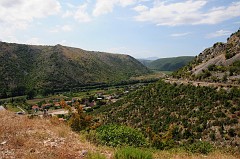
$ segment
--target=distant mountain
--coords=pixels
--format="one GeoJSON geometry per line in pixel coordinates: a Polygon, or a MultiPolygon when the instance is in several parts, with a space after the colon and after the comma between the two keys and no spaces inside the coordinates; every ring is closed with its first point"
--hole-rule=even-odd
{"type": "Polygon", "coordinates": [[[17,44],[0,42],[0,87],[2,91],[4,89],[9,90],[14,89],[17,87],[23,87],[31,89],[34,88],[38,89],[43,88],[53,88],[53,89],[73,87],[79,85],[92,83],[113,82],[117,82],[128,79],[133,76],[137,76],[147,74],[150,72],[147,68],[134,58],[128,55],[116,54],[112,54],[100,52],[87,51],[80,49],[58,45],[54,46],[40,46],[17,44]]]}
{"type": "Polygon", "coordinates": [[[159,59],[159,57],[148,57],[146,58],[142,58],[139,60],[146,60],[153,61],[159,59]]]}
{"type": "Polygon", "coordinates": [[[152,62],[152,60],[140,59],[136,59],[139,61],[145,66],[148,67],[151,62],[152,62]]]}
{"type": "Polygon", "coordinates": [[[240,83],[240,30],[238,30],[238,31],[234,33],[228,38],[227,43],[222,43],[220,42],[216,43],[211,47],[206,49],[201,53],[188,65],[174,73],[174,77],[181,78],[186,78],[194,80],[198,80],[216,82],[221,82],[240,83]]]}
{"type": "Polygon", "coordinates": [[[149,68],[153,70],[164,71],[175,71],[182,67],[186,65],[195,58],[192,56],[181,56],[179,57],[166,58],[162,58],[152,61],[148,60],[144,60],[140,59],[139,61],[149,68]]]}

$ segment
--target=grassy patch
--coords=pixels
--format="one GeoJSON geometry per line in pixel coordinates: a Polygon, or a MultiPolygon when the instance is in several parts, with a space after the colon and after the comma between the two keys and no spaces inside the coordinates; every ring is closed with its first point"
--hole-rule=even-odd
{"type": "Polygon", "coordinates": [[[164,71],[162,72],[153,70],[152,69],[153,73],[141,76],[136,77],[132,77],[129,79],[134,80],[146,80],[155,79],[159,79],[164,77],[164,71]]]}
{"type": "Polygon", "coordinates": [[[13,105],[9,104],[6,106],[7,110],[14,112],[17,112],[22,111],[20,109],[13,105]]]}
{"type": "Polygon", "coordinates": [[[151,152],[140,149],[138,149],[130,147],[125,147],[127,148],[123,148],[116,151],[114,156],[115,158],[116,159],[153,159],[153,156],[151,152]]]}
{"type": "Polygon", "coordinates": [[[104,155],[97,152],[91,152],[89,153],[88,153],[86,157],[88,158],[86,159],[106,159],[106,157],[104,155]]]}
{"type": "Polygon", "coordinates": [[[42,98],[37,98],[25,101],[29,104],[32,105],[37,104],[37,103],[45,100],[46,101],[52,100],[55,99],[60,99],[58,100],[63,99],[67,97],[60,95],[62,96],[55,95],[53,96],[42,98]]]}

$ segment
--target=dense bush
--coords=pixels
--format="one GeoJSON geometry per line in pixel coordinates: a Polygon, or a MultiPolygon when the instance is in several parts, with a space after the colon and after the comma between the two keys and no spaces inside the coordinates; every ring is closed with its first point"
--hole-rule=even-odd
{"type": "Polygon", "coordinates": [[[97,137],[99,140],[101,144],[115,147],[117,146],[121,146],[126,145],[138,147],[141,146],[146,146],[147,144],[147,142],[145,138],[142,133],[132,128],[125,126],[115,125],[111,124],[109,125],[105,125],[98,128],[97,129],[97,137]]]}
{"type": "Polygon", "coordinates": [[[148,151],[146,151],[139,149],[128,147],[120,149],[115,152],[115,159],[152,159],[153,157],[152,153],[148,151]]]}

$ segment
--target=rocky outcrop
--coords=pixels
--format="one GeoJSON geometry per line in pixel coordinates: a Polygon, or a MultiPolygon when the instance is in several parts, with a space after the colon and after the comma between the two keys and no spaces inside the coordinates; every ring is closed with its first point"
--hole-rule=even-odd
{"type": "Polygon", "coordinates": [[[192,70],[191,70],[193,74],[197,75],[201,73],[205,70],[207,70],[210,65],[223,66],[227,66],[231,65],[235,62],[239,60],[240,60],[240,31],[238,31],[230,36],[228,39],[227,43],[219,43],[221,42],[216,43],[211,47],[206,49],[201,53],[198,55],[195,61],[199,62],[194,64],[193,65],[192,70]]]}

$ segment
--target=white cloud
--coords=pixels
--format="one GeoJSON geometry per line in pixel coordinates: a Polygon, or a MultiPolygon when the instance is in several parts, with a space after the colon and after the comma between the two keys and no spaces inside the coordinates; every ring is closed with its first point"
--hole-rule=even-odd
{"type": "Polygon", "coordinates": [[[62,25],[62,30],[68,32],[68,31],[72,31],[72,27],[68,25],[64,25],[63,27],[62,25]]]}
{"type": "Polygon", "coordinates": [[[170,36],[175,37],[181,37],[186,36],[192,33],[188,32],[185,32],[187,33],[175,33],[170,35],[170,36]]]}
{"type": "Polygon", "coordinates": [[[148,7],[143,5],[139,5],[135,7],[132,9],[138,12],[143,12],[148,10],[148,7]]]}
{"type": "Polygon", "coordinates": [[[116,6],[120,6],[124,7],[135,4],[138,1],[136,0],[110,0],[112,1],[106,0],[97,0],[95,7],[93,11],[93,15],[96,16],[98,16],[112,12],[114,7],[116,6]]]}
{"type": "Polygon", "coordinates": [[[57,25],[56,27],[50,30],[51,33],[55,33],[62,32],[62,31],[67,32],[72,31],[72,27],[69,25],[65,25],[61,26],[57,25]]]}
{"type": "Polygon", "coordinates": [[[88,5],[88,3],[83,4],[78,6],[73,6],[72,4],[68,4],[68,7],[72,10],[69,10],[65,11],[65,13],[61,16],[64,18],[72,17],[79,22],[90,22],[92,20],[90,15],[89,15],[87,11],[88,5]]]}
{"type": "Polygon", "coordinates": [[[0,3],[0,22],[10,26],[14,26],[18,28],[22,28],[22,29],[26,28],[31,21],[36,18],[42,18],[51,15],[57,14],[60,10],[61,6],[59,2],[56,0],[49,0],[43,3],[42,0],[30,0],[32,1],[26,0],[1,0],[0,3]]]}
{"type": "Polygon", "coordinates": [[[206,11],[203,11],[204,7],[208,4],[208,0],[195,0],[197,1],[189,0],[184,0],[184,1],[176,3],[172,3],[164,1],[155,1],[155,2],[152,8],[142,10],[140,9],[138,10],[134,9],[136,10],[138,14],[135,18],[138,21],[146,22],[150,22],[154,23],[158,25],[165,25],[169,26],[182,25],[187,25],[192,24],[190,25],[205,24],[216,24],[229,19],[240,16],[240,2],[231,3],[229,6],[222,6],[213,8],[206,11]]]}
{"type": "Polygon", "coordinates": [[[217,31],[215,33],[211,33],[206,36],[208,38],[214,38],[218,37],[227,36],[231,35],[232,31],[224,30],[221,30],[217,31]]]}
{"type": "Polygon", "coordinates": [[[8,26],[5,24],[1,24],[0,27],[0,36],[2,41],[13,43],[19,43],[19,41],[15,35],[14,34],[14,29],[16,29],[12,26],[8,26]]]}
{"type": "Polygon", "coordinates": [[[10,42],[14,42],[18,43],[19,42],[14,33],[18,30],[26,29],[31,23],[34,19],[42,18],[46,17],[50,15],[56,15],[60,11],[61,7],[60,3],[56,0],[49,0],[43,3],[41,0],[30,0],[32,1],[26,0],[0,0],[0,37],[5,41],[10,42]]]}
{"type": "MultiPolygon", "coordinates": [[[[17,39],[18,38],[13,35],[5,35],[7,36],[3,36],[4,39],[0,39],[0,41],[2,41],[12,43],[19,43],[19,40],[17,39]]],[[[2,36],[0,37],[2,38],[2,36]]]]}
{"type": "Polygon", "coordinates": [[[240,16],[240,2],[234,2],[236,3],[232,3],[230,6],[226,7],[221,7],[215,8],[211,10],[207,13],[202,14],[202,19],[198,22],[195,23],[198,24],[215,24],[232,18],[240,16]]]}
{"type": "Polygon", "coordinates": [[[24,43],[28,44],[33,45],[43,45],[40,41],[40,39],[36,37],[33,37],[29,39],[24,43]]]}
{"type": "Polygon", "coordinates": [[[88,5],[86,4],[82,4],[84,5],[80,5],[77,10],[74,14],[74,17],[77,21],[82,22],[90,22],[91,21],[91,17],[89,15],[86,10],[88,5]]]}
{"type": "Polygon", "coordinates": [[[124,7],[135,4],[137,1],[138,0],[118,0],[118,2],[120,5],[124,7]]]}
{"type": "Polygon", "coordinates": [[[64,18],[70,17],[74,15],[74,12],[72,11],[66,10],[68,11],[64,11],[66,12],[61,16],[64,18]]]}
{"type": "Polygon", "coordinates": [[[99,15],[105,14],[111,12],[112,12],[114,6],[116,2],[114,1],[116,0],[111,0],[110,2],[107,0],[97,0],[96,6],[95,7],[93,11],[93,15],[96,16],[101,16],[99,15]]]}

